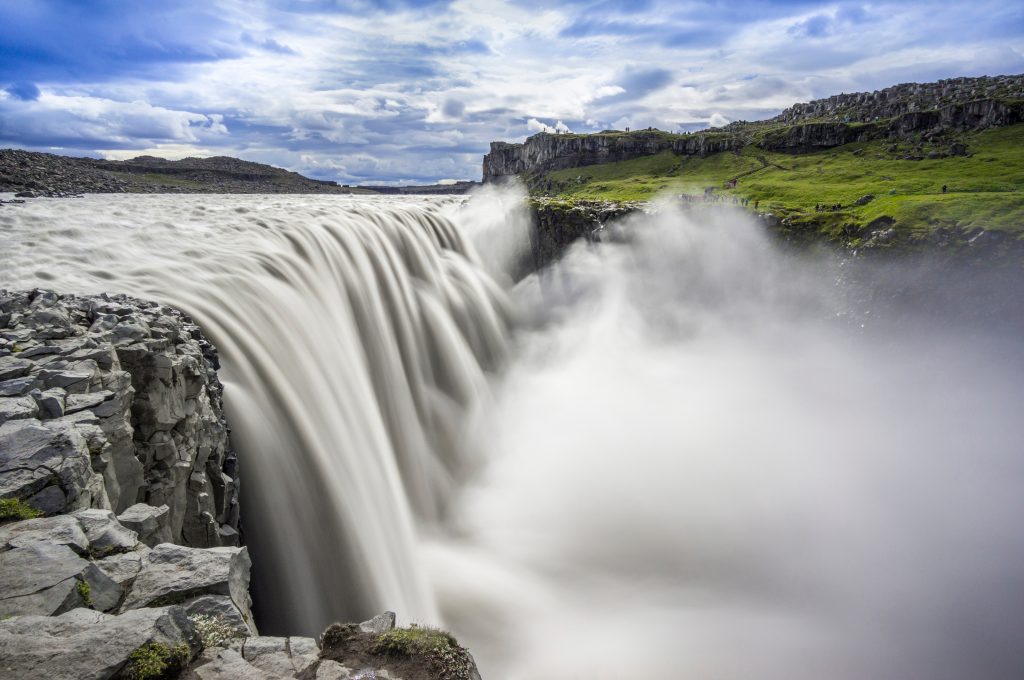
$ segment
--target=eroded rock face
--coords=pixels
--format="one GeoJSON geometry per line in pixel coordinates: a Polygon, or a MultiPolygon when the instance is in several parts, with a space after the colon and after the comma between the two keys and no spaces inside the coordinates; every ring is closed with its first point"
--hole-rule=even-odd
{"type": "Polygon", "coordinates": [[[16,497],[49,515],[93,508],[121,513],[129,525],[142,532],[148,545],[168,541],[200,547],[239,544],[236,482],[233,476],[236,464],[229,446],[221,403],[222,387],[216,375],[217,353],[187,316],[169,307],[124,296],[72,296],[37,290],[26,292],[0,291],[0,497],[16,497]]]}
{"type": "Polygon", "coordinates": [[[620,161],[670,150],[677,154],[703,156],[740,147],[745,143],[741,138],[726,134],[704,133],[683,136],[671,135],[655,130],[642,130],[629,133],[582,135],[539,133],[530,137],[523,143],[492,142],[489,153],[483,159],[483,182],[494,182],[502,177],[526,173],[533,173],[620,161]]]}

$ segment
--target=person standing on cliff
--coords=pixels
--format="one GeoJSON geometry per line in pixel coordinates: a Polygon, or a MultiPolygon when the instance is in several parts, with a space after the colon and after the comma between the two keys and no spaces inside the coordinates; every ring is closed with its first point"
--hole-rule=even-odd
{"type": "Polygon", "coordinates": [[[947,186],[948,185],[944,184],[941,189],[942,193],[945,194],[947,193],[947,186]]]}

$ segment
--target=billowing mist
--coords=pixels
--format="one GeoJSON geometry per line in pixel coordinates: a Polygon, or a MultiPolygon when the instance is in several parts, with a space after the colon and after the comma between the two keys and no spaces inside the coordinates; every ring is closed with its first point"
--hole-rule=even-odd
{"type": "Polygon", "coordinates": [[[459,502],[459,537],[434,542],[429,559],[443,614],[476,655],[486,676],[518,680],[629,678],[813,680],[1024,678],[1024,535],[1019,522],[1024,513],[1024,375],[1014,290],[990,271],[921,260],[846,261],[824,254],[788,253],[769,242],[761,227],[739,212],[722,212],[689,218],[666,207],[654,215],[636,217],[620,231],[628,242],[575,247],[560,264],[521,283],[514,292],[532,325],[517,335],[518,357],[496,387],[496,408],[475,429],[488,462],[459,502]]]}

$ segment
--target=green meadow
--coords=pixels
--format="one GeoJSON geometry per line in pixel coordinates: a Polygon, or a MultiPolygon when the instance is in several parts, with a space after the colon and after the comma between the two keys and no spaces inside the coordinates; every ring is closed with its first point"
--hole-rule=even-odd
{"type": "Polygon", "coordinates": [[[905,161],[907,155],[925,155],[937,148],[911,140],[898,142],[882,140],[860,142],[809,153],[794,154],[766,151],[751,144],[736,152],[725,152],[706,157],[678,156],[669,151],[627,161],[555,171],[530,179],[535,193],[567,199],[646,201],[662,195],[703,195],[712,186],[715,194],[749,199],[749,208],[774,215],[788,226],[816,231],[826,237],[849,240],[875,220],[888,217],[903,237],[916,238],[942,227],[965,233],[978,229],[1012,232],[1016,237],[1024,237],[1024,123],[961,135],[958,140],[966,144],[968,155],[905,161]],[[856,200],[869,195],[875,197],[862,205],[855,205],[856,200]],[[828,211],[816,211],[816,205],[830,206],[828,211]],[[726,187],[731,180],[736,180],[736,187],[726,187]]]}

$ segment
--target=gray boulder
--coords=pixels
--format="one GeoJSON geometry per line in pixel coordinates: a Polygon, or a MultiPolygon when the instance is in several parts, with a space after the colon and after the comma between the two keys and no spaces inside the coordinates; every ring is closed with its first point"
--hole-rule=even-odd
{"type": "Polygon", "coordinates": [[[134,550],[139,541],[136,532],[124,527],[110,510],[92,509],[77,511],[73,515],[81,524],[89,540],[90,551],[93,555],[100,556],[116,553],[122,553],[134,550]]]}
{"type": "Polygon", "coordinates": [[[45,423],[32,419],[0,424],[0,497],[15,497],[23,499],[30,505],[48,514],[54,514],[92,507],[104,507],[108,505],[103,478],[93,470],[88,440],[74,423],[52,421],[45,423]]]}
{"type": "Polygon", "coordinates": [[[116,517],[120,523],[138,534],[138,540],[148,546],[153,547],[161,543],[171,542],[171,533],[169,525],[169,508],[165,505],[154,507],[140,502],[130,507],[116,517]]]}
{"type": "Polygon", "coordinates": [[[39,414],[39,407],[35,399],[31,396],[25,396],[21,397],[0,397],[0,425],[10,420],[14,420],[34,418],[39,414]]]}
{"type": "Polygon", "coordinates": [[[67,546],[80,555],[88,554],[89,549],[89,541],[77,518],[65,515],[57,516],[31,519],[0,526],[0,549],[11,547],[24,547],[33,543],[41,543],[60,546],[67,546]]]}
{"type": "Polygon", "coordinates": [[[78,607],[92,606],[101,611],[113,609],[119,602],[122,592],[121,587],[95,566],[78,555],[66,545],[55,545],[44,543],[31,543],[0,553],[0,616],[41,615],[57,615],[78,607]]]}
{"type": "Polygon", "coordinates": [[[188,660],[199,651],[200,644],[191,625],[181,607],[164,607],[131,611],[119,616],[111,616],[78,608],[57,617],[23,616],[0,621],[0,677],[22,680],[103,680],[116,677],[125,672],[131,653],[147,644],[159,644],[170,650],[178,646],[188,660]]]}
{"type": "Polygon", "coordinates": [[[203,594],[222,595],[229,597],[238,609],[244,620],[251,621],[251,602],[248,591],[251,562],[246,548],[223,547],[203,549],[161,543],[148,553],[122,607],[122,611],[159,604],[183,602],[203,594]]]}
{"type": "Polygon", "coordinates": [[[279,680],[281,676],[270,674],[248,663],[239,652],[234,650],[215,647],[206,649],[197,659],[187,674],[183,676],[183,680],[279,680]]]}
{"type": "Polygon", "coordinates": [[[94,564],[110,578],[123,587],[130,583],[141,571],[145,557],[150,550],[144,546],[140,550],[119,554],[115,554],[95,561],[94,564]]]}
{"type": "Polygon", "coordinates": [[[259,634],[253,622],[244,618],[238,608],[230,597],[222,595],[202,595],[202,596],[183,602],[182,605],[190,616],[202,615],[218,620],[229,628],[233,636],[241,638],[259,634]]]}
{"type": "Polygon", "coordinates": [[[292,678],[316,663],[320,652],[313,638],[263,636],[246,638],[242,645],[241,654],[248,663],[262,671],[276,677],[292,678]]]}
{"type": "Polygon", "coordinates": [[[369,620],[359,624],[359,628],[365,633],[370,633],[376,635],[380,635],[395,628],[396,616],[394,612],[388,611],[374,617],[369,620]]]}

